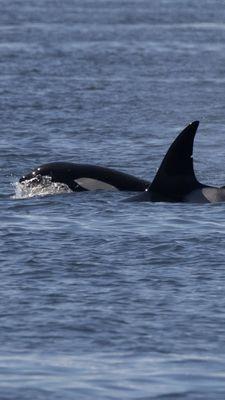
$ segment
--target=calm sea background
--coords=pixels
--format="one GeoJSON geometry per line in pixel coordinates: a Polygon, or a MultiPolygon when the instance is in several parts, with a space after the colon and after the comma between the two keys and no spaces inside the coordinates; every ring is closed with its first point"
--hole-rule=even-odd
{"type": "Polygon", "coordinates": [[[225,399],[225,204],[214,205],[130,203],[120,202],[131,193],[89,192],[77,194],[69,193],[22,198],[17,183],[20,176],[42,163],[53,161],[67,161],[105,165],[151,180],[171,142],[187,123],[197,119],[201,122],[195,142],[194,155],[196,174],[203,183],[225,185],[225,9],[223,0],[112,0],[67,0],[63,1],[0,0],[0,189],[1,236],[0,257],[1,272],[0,287],[0,400],[47,400],[182,399],[225,399]]]}

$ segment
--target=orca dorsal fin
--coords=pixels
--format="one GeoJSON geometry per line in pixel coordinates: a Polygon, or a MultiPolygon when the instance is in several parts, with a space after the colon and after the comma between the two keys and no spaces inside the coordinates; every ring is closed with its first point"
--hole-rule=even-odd
{"type": "Polygon", "coordinates": [[[202,186],[196,179],[193,167],[193,146],[194,138],[200,121],[194,121],[183,130],[174,141],[167,152],[153,181],[149,188],[149,192],[155,193],[167,199],[182,201],[184,195],[202,186]]]}

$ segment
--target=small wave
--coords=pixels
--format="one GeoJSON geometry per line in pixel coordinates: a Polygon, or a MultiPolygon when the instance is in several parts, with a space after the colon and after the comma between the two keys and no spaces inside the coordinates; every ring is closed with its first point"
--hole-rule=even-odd
{"type": "Polygon", "coordinates": [[[33,179],[32,179],[28,181],[21,182],[17,182],[13,185],[15,190],[15,194],[11,197],[14,199],[21,199],[30,198],[36,196],[42,196],[58,194],[65,193],[70,193],[72,192],[66,184],[60,183],[52,182],[50,177],[42,177],[41,181],[38,185],[34,184],[33,179]]]}

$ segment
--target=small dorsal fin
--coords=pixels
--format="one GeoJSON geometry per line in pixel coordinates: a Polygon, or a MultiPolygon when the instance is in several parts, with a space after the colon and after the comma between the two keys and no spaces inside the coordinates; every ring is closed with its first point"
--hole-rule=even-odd
{"type": "Polygon", "coordinates": [[[167,152],[153,181],[148,190],[153,193],[156,193],[176,201],[177,200],[181,201],[182,197],[189,192],[202,186],[196,179],[193,167],[193,145],[194,139],[199,123],[198,121],[194,121],[185,128],[178,136],[172,144],[167,152]]]}

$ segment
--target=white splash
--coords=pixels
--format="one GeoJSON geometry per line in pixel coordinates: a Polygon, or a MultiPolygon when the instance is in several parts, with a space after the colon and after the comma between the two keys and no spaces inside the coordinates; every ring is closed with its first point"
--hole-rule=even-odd
{"type": "Polygon", "coordinates": [[[42,177],[42,181],[37,184],[34,184],[35,178],[28,181],[21,182],[21,183],[17,182],[13,185],[15,190],[15,194],[11,197],[14,199],[21,199],[30,198],[36,196],[42,196],[58,194],[65,193],[70,193],[72,192],[68,186],[66,184],[53,182],[52,183],[51,178],[46,176],[47,177],[42,177]]]}

